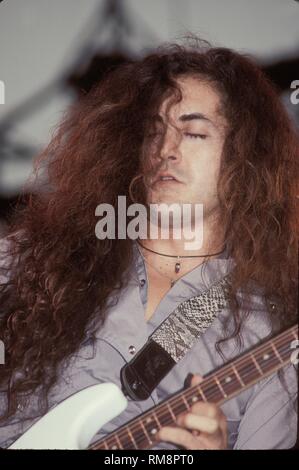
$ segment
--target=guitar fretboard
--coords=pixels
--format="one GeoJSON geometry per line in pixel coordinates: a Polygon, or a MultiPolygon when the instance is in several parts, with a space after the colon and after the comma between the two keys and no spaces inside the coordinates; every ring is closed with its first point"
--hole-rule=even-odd
{"type": "Polygon", "coordinates": [[[89,449],[97,450],[134,449],[146,449],[152,447],[156,441],[155,436],[162,426],[175,425],[177,416],[187,411],[198,401],[209,401],[219,405],[253,385],[260,380],[272,374],[291,361],[291,355],[296,347],[295,342],[298,338],[298,326],[293,326],[275,337],[249,351],[207,376],[200,385],[194,386],[180,392],[124,425],[104,438],[91,445],[89,449]]]}

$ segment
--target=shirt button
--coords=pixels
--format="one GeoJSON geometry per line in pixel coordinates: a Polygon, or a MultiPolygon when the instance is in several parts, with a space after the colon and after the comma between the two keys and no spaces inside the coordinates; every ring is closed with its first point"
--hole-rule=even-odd
{"type": "Polygon", "coordinates": [[[142,279],[140,282],[140,286],[143,287],[144,286],[146,282],[145,279],[142,279]]]}
{"type": "Polygon", "coordinates": [[[134,355],[133,354],[137,351],[136,350],[135,346],[131,345],[130,345],[128,349],[130,354],[134,355]]]}

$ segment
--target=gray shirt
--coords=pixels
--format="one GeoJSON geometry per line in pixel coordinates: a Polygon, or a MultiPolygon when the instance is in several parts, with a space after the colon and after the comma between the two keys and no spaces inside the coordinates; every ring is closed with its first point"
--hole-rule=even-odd
{"type": "MultiPolygon", "coordinates": [[[[146,342],[149,336],[159,325],[181,302],[203,292],[230,272],[235,262],[225,253],[199,266],[181,278],[166,294],[157,307],[149,322],[145,322],[145,312],[148,282],[144,261],[135,245],[134,252],[134,261],[131,268],[127,287],[122,290],[117,299],[111,299],[109,310],[104,326],[97,330],[95,343],[87,336],[85,341],[66,368],[62,369],[60,379],[49,394],[49,404],[53,406],[74,393],[96,383],[113,382],[120,386],[120,370],[146,342]]],[[[276,374],[265,379],[226,402],[221,407],[227,418],[228,426],[228,444],[230,449],[260,449],[291,448],[296,441],[297,419],[294,404],[297,391],[297,376],[294,365],[284,367],[286,389],[276,374]]],[[[193,347],[162,381],[147,400],[139,402],[130,401],[126,410],[120,415],[102,428],[92,441],[98,439],[155,405],[183,387],[186,376],[190,373],[204,375],[223,364],[223,360],[215,348],[215,344],[223,335],[224,320],[228,319],[230,325],[230,313],[225,307],[205,332],[196,342],[193,347]]],[[[226,361],[231,359],[257,343],[272,331],[261,297],[256,293],[251,296],[251,305],[250,314],[244,321],[241,346],[233,339],[226,342],[223,347],[226,361]]],[[[25,409],[19,409],[17,413],[11,420],[0,427],[0,446],[7,447],[23,433],[37,418],[36,408],[37,396],[33,396],[25,409]]],[[[166,443],[161,443],[155,448],[166,449],[175,447],[166,443]]],[[[3,394],[1,400],[6,400],[3,394]]]]}

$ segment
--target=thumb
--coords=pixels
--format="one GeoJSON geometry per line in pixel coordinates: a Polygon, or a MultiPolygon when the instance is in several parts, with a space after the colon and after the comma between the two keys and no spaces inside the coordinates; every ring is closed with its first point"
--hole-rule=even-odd
{"type": "Polygon", "coordinates": [[[196,374],[189,373],[186,378],[184,382],[184,386],[185,388],[189,388],[191,386],[197,385],[203,381],[203,379],[200,375],[196,374]]]}
{"type": "Polygon", "coordinates": [[[197,374],[195,376],[194,374],[191,380],[191,386],[194,386],[200,384],[203,380],[202,376],[201,376],[197,374]]]}

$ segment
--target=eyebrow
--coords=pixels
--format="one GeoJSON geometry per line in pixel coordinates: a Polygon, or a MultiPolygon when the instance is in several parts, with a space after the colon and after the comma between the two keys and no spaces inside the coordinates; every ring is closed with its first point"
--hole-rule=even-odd
{"type": "Polygon", "coordinates": [[[201,113],[197,112],[196,113],[186,114],[181,115],[179,118],[179,120],[183,122],[187,122],[195,120],[202,120],[206,121],[215,127],[215,125],[211,119],[210,119],[205,115],[201,113]]]}
{"type": "MultiPolygon", "coordinates": [[[[216,128],[216,126],[214,122],[212,120],[202,113],[198,112],[193,112],[195,113],[185,114],[184,114],[179,117],[179,121],[184,122],[188,122],[196,120],[201,120],[205,121],[209,124],[216,128]]],[[[163,122],[163,119],[160,114],[155,117],[155,120],[162,122],[163,122]]]]}

